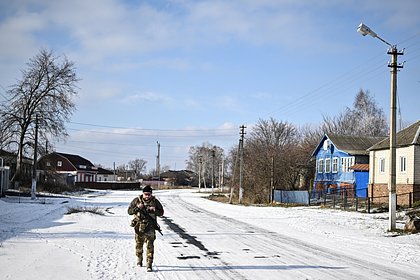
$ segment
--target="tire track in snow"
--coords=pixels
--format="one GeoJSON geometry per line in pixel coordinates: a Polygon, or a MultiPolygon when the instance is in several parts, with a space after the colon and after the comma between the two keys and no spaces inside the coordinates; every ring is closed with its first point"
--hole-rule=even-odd
{"type": "MultiPolygon", "coordinates": [[[[240,239],[244,246],[251,248],[255,246],[256,238],[258,238],[258,248],[262,253],[261,257],[266,257],[267,261],[274,263],[279,270],[284,269],[294,269],[300,272],[306,269],[311,273],[302,272],[301,277],[314,278],[314,270],[316,270],[315,274],[323,278],[338,279],[348,279],[365,278],[369,275],[383,279],[395,279],[397,275],[403,279],[417,279],[417,277],[405,271],[399,270],[375,263],[365,259],[359,259],[355,256],[350,256],[325,248],[301,241],[292,237],[273,232],[230,218],[210,212],[196,205],[186,201],[179,195],[175,194],[177,201],[183,205],[183,207],[194,213],[201,213],[207,216],[207,220],[213,220],[215,224],[219,224],[223,228],[236,228],[237,238],[240,239]],[[286,252],[285,261],[281,258],[274,259],[269,257],[277,256],[277,252],[286,252]],[[353,269],[349,272],[348,267],[357,267],[357,272],[353,269]],[[338,263],[340,266],[332,266],[331,263],[338,263]],[[290,266],[291,261],[296,264],[290,266]],[[246,236],[245,232],[252,233],[246,236]]],[[[232,265],[233,268],[241,269],[242,268],[232,265]]]]}
{"type": "MultiPolygon", "coordinates": [[[[229,264],[220,259],[217,251],[211,250],[205,246],[196,236],[192,235],[181,226],[181,222],[187,217],[196,219],[197,215],[196,209],[192,208],[178,200],[178,196],[174,196],[172,191],[169,196],[159,195],[159,198],[165,206],[165,213],[175,214],[168,218],[168,216],[163,218],[164,224],[170,230],[180,237],[180,239],[172,234],[170,239],[166,238],[169,246],[173,248],[173,253],[171,249],[171,257],[167,257],[169,264],[175,258],[182,261],[182,265],[160,266],[162,271],[175,272],[176,277],[164,278],[167,279],[231,279],[249,279],[236,270],[229,268],[229,264]]],[[[168,234],[165,230],[164,235],[168,234]]],[[[177,264],[181,263],[178,260],[177,264]]]]}

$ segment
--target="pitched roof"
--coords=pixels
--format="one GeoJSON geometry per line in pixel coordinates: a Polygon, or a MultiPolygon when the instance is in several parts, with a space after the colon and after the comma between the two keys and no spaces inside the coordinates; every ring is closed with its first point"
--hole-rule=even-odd
{"type": "Polygon", "coordinates": [[[178,176],[189,177],[194,176],[195,173],[193,171],[187,170],[169,170],[160,174],[160,177],[165,178],[175,178],[178,176]]]}
{"type": "Polygon", "coordinates": [[[98,167],[98,174],[105,175],[112,175],[115,173],[112,171],[104,168],[98,167]]]}
{"type": "MultiPolygon", "coordinates": [[[[408,127],[398,132],[396,136],[397,140],[397,147],[401,147],[413,145],[420,145],[420,120],[419,120],[408,127]]],[[[371,147],[369,150],[378,150],[389,149],[390,143],[389,137],[388,137],[371,147]]]]}
{"type": "Polygon", "coordinates": [[[81,166],[86,166],[87,169],[90,169],[95,166],[88,160],[78,155],[69,154],[54,152],[58,155],[67,159],[78,169],[80,169],[81,166]]]}
{"type": "Polygon", "coordinates": [[[324,141],[328,139],[331,141],[336,148],[351,155],[368,155],[368,149],[372,146],[385,138],[385,137],[360,136],[356,136],[333,134],[326,134],[322,139],[312,154],[313,157],[323,145],[324,141]]]}
{"type": "Polygon", "coordinates": [[[368,149],[375,144],[384,139],[384,137],[360,136],[350,136],[331,134],[332,135],[327,135],[328,137],[338,149],[339,149],[353,155],[368,155],[368,149]]]}

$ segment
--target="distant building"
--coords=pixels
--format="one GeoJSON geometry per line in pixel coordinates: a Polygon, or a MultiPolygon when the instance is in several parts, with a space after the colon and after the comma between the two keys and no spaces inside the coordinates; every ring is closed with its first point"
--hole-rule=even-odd
{"type": "Polygon", "coordinates": [[[168,170],[168,171],[161,173],[160,176],[161,180],[165,181],[165,185],[174,186],[192,186],[194,182],[197,177],[197,174],[192,171],[186,170],[168,170]]]}
{"type": "MultiPolygon", "coordinates": [[[[8,190],[6,189],[11,188],[14,186],[9,186],[9,183],[11,179],[12,179],[16,172],[17,164],[17,154],[3,150],[0,150],[0,156],[3,167],[8,169],[8,174],[7,183],[4,183],[3,190],[8,190]]],[[[28,179],[32,178],[33,166],[33,159],[27,158],[28,157],[23,157],[22,161],[21,172],[22,179],[28,179]]]]}
{"type": "Polygon", "coordinates": [[[113,171],[99,167],[98,166],[97,178],[97,182],[115,181],[117,181],[117,176],[113,171]]]}
{"type": "Polygon", "coordinates": [[[40,174],[39,177],[45,179],[49,172],[51,174],[53,173],[60,176],[64,183],[72,185],[78,182],[96,182],[98,172],[98,168],[93,165],[90,161],[78,155],[69,154],[54,152],[40,158],[37,165],[37,170],[38,168],[40,174]]]}

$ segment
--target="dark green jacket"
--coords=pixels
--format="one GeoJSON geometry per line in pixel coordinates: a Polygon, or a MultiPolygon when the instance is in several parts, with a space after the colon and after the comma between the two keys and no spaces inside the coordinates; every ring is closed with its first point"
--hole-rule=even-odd
{"type": "Polygon", "coordinates": [[[135,215],[134,219],[140,222],[141,223],[146,223],[147,219],[137,206],[139,203],[143,204],[146,210],[146,212],[149,207],[154,207],[156,211],[148,211],[149,215],[153,218],[156,219],[157,216],[161,216],[164,214],[164,210],[162,205],[158,199],[157,200],[155,196],[153,196],[147,201],[146,202],[143,198],[141,194],[139,196],[133,199],[129,206],[127,211],[129,215],[135,215]]]}

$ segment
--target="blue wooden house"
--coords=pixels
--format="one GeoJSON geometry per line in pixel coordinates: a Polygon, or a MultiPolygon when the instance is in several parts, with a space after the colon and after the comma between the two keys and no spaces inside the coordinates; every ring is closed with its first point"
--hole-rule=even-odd
{"type": "Polygon", "coordinates": [[[352,136],[339,135],[335,134],[325,134],[311,155],[316,158],[316,168],[313,188],[320,193],[326,192],[331,193],[344,189],[348,191],[347,193],[362,197],[366,197],[367,192],[368,178],[369,154],[368,149],[377,143],[384,139],[384,137],[352,136]]]}

